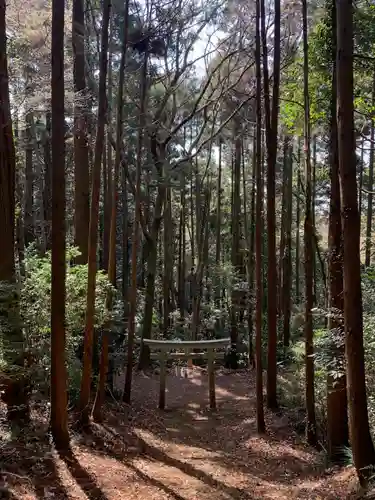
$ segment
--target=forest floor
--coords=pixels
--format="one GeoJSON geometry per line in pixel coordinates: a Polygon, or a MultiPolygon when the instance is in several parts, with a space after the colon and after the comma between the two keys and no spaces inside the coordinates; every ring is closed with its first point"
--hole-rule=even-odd
{"type": "Polygon", "coordinates": [[[59,457],[51,445],[47,431],[47,410],[37,410],[33,416],[36,434],[28,433],[24,441],[12,441],[3,433],[0,437],[0,498],[36,500],[34,499],[173,500],[285,499],[353,499],[357,489],[354,468],[324,470],[324,460],[321,454],[306,446],[285,417],[266,411],[267,435],[257,436],[255,416],[255,386],[254,373],[246,371],[231,373],[219,369],[216,379],[217,412],[207,410],[207,373],[196,367],[186,378],[182,373],[167,376],[166,411],[162,412],[156,409],[158,393],[158,376],[140,373],[135,376],[132,409],[121,403],[108,404],[103,425],[93,424],[90,434],[74,435],[71,455],[59,457]]]}

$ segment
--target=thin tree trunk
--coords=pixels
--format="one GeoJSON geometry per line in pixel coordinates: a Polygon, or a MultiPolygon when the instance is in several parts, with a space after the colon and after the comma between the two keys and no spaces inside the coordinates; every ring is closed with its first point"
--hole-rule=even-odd
{"type": "Polygon", "coordinates": [[[124,314],[125,318],[127,317],[128,305],[128,298],[129,276],[129,228],[128,205],[127,180],[127,175],[126,171],[127,167],[127,164],[124,164],[122,174],[122,293],[124,304],[124,314]]]}
{"type": "Polygon", "coordinates": [[[293,171],[292,151],[291,138],[287,136],[286,141],[286,159],[285,166],[287,171],[286,180],[286,198],[285,221],[285,249],[283,259],[283,271],[282,304],[283,326],[283,341],[284,347],[288,347],[290,339],[290,327],[291,305],[291,286],[292,282],[291,241],[292,213],[292,193],[293,171]]]}
{"type": "MultiPolygon", "coordinates": [[[[220,136],[219,141],[219,149],[218,170],[217,193],[217,207],[216,234],[215,257],[216,272],[217,274],[219,273],[221,252],[221,211],[222,171],[222,139],[220,136]]],[[[221,298],[221,280],[219,276],[216,283],[215,298],[216,307],[220,308],[221,298]]]]}
{"type": "MultiPolygon", "coordinates": [[[[368,267],[371,262],[372,238],[372,229],[373,207],[373,192],[374,170],[374,148],[375,128],[375,124],[373,115],[372,113],[371,120],[370,147],[369,164],[368,192],[367,199],[367,218],[366,235],[365,258],[365,266],[368,267]]],[[[373,78],[372,101],[372,106],[375,107],[375,72],[374,70],[373,78]]]]}
{"type": "Polygon", "coordinates": [[[368,419],[364,357],[360,249],[360,225],[358,209],[356,177],[356,146],[354,134],[353,77],[353,7],[352,0],[341,0],[336,3],[337,13],[337,84],[339,165],[341,200],[341,216],[343,235],[344,313],[346,349],[350,436],[354,462],[361,484],[366,483],[366,479],[373,475],[373,467],[375,463],[375,452],[370,432],[368,419]]]}
{"type": "Polygon", "coordinates": [[[45,228],[44,229],[45,233],[46,249],[51,250],[51,235],[52,213],[52,169],[51,146],[51,115],[50,111],[46,111],[46,127],[43,140],[44,158],[44,180],[43,199],[45,228]]]}
{"type": "MultiPolygon", "coordinates": [[[[128,20],[129,2],[126,0],[124,16],[124,35],[119,72],[119,84],[117,106],[116,150],[114,173],[112,187],[111,215],[110,220],[109,246],[108,269],[108,278],[114,288],[116,288],[116,230],[118,198],[119,170],[120,168],[122,145],[123,113],[123,97],[126,55],[128,36],[128,20]]],[[[109,334],[110,325],[106,325],[103,330],[99,382],[95,402],[93,409],[93,416],[96,421],[103,421],[102,408],[105,398],[105,392],[107,380],[109,353],[108,354],[109,340],[108,336],[109,334]]],[[[108,311],[112,311],[113,302],[112,291],[108,291],[106,301],[106,307],[108,311]]],[[[111,155],[108,155],[108,165],[112,165],[112,160],[111,155]]],[[[108,154],[112,148],[108,136],[108,154]]],[[[111,79],[107,84],[111,85],[111,79]]]]}
{"type": "Polygon", "coordinates": [[[104,132],[103,146],[102,165],[103,187],[103,213],[102,220],[101,243],[102,252],[101,267],[104,271],[108,272],[109,248],[110,220],[111,208],[110,198],[111,196],[110,189],[110,178],[111,174],[109,165],[108,164],[107,146],[106,133],[104,132]]]}
{"type": "Polygon", "coordinates": [[[166,335],[170,326],[170,317],[171,307],[170,292],[172,285],[173,261],[171,257],[173,255],[172,250],[172,240],[173,236],[172,231],[172,226],[171,189],[167,187],[166,193],[165,208],[163,237],[164,251],[164,262],[163,291],[163,330],[166,335]]]}
{"type": "Polygon", "coordinates": [[[277,277],[276,244],[275,187],[275,173],[277,149],[280,73],[280,0],[274,0],[274,40],[272,108],[271,108],[269,84],[268,61],[265,2],[261,0],[260,6],[261,10],[261,22],[263,57],[263,80],[265,109],[265,120],[267,155],[267,255],[268,262],[267,273],[267,295],[268,331],[267,378],[267,407],[272,408],[277,408],[277,277]]]}
{"type": "Polygon", "coordinates": [[[31,110],[26,114],[26,141],[25,164],[25,196],[24,219],[24,239],[26,248],[33,242],[35,237],[34,232],[34,218],[33,214],[34,196],[33,194],[34,188],[33,153],[32,128],[32,123],[33,119],[31,110]]]}
{"type": "Polygon", "coordinates": [[[136,302],[137,296],[137,257],[139,241],[140,209],[141,211],[141,174],[145,118],[145,111],[147,91],[147,76],[148,56],[147,51],[144,55],[144,59],[142,67],[140,105],[137,143],[136,166],[135,200],[134,219],[132,241],[131,266],[131,280],[129,296],[129,303],[130,307],[129,316],[126,372],[123,399],[125,403],[130,404],[131,398],[131,389],[133,369],[133,357],[135,330],[136,302]]]}
{"type": "Polygon", "coordinates": [[[261,151],[262,118],[261,113],[261,83],[260,38],[259,26],[260,20],[260,0],[256,0],[256,105],[256,192],[256,207],[255,252],[255,268],[256,290],[256,390],[257,412],[257,429],[259,433],[265,433],[265,427],[263,401],[263,379],[262,356],[262,312],[263,292],[262,269],[262,242],[263,220],[263,189],[261,151]]]}
{"type": "MultiPolygon", "coordinates": [[[[234,146],[235,146],[233,166],[232,213],[232,237],[231,260],[233,269],[238,281],[241,277],[240,275],[241,271],[240,238],[240,223],[241,201],[240,195],[241,177],[241,141],[239,124],[235,124],[234,134],[235,132],[234,146]]],[[[235,300],[235,293],[239,296],[240,291],[234,289],[232,293],[231,320],[230,336],[231,338],[231,346],[230,357],[228,357],[228,367],[235,369],[238,367],[238,356],[237,352],[238,332],[238,326],[240,322],[239,307],[238,300],[235,300]]]]}
{"type": "MultiPolygon", "coordinates": [[[[359,186],[359,210],[360,224],[361,226],[362,219],[363,199],[363,181],[364,161],[364,137],[362,137],[361,144],[361,154],[360,165],[359,186]]],[[[360,229],[360,236],[361,234],[361,227],[360,229]]]]}
{"type": "Polygon", "coordinates": [[[99,97],[97,123],[97,129],[94,160],[90,209],[89,235],[88,248],[88,278],[84,346],[83,369],[81,384],[81,389],[79,405],[80,415],[80,424],[85,425],[89,424],[90,408],[89,410],[91,381],[94,325],[95,307],[95,297],[97,262],[98,224],[101,168],[104,146],[104,139],[106,104],[107,52],[108,54],[108,30],[111,4],[111,0],[104,0],[100,62],[99,87],[99,97]]]}
{"type": "MultiPolygon", "coordinates": [[[[155,297],[155,285],[158,249],[158,242],[162,217],[163,206],[165,199],[165,187],[159,184],[157,198],[155,204],[155,210],[154,217],[150,234],[147,244],[149,248],[147,262],[147,277],[145,303],[141,339],[150,339],[152,331],[152,321],[155,297]]],[[[150,367],[150,352],[142,341],[138,366],[139,369],[144,369],[150,367]]]]}
{"type": "MultiPolygon", "coordinates": [[[[312,149],[313,147],[312,156],[312,200],[311,204],[312,218],[312,230],[314,235],[316,235],[316,173],[316,163],[317,165],[316,154],[317,142],[316,135],[313,135],[312,142],[312,149]]],[[[318,251],[318,247],[316,244],[313,253],[313,301],[315,305],[317,302],[317,258],[316,254],[318,251]]]]}
{"type": "Polygon", "coordinates": [[[295,292],[295,296],[296,304],[300,304],[300,207],[301,203],[300,202],[301,188],[300,169],[301,147],[300,142],[300,138],[298,138],[298,149],[297,153],[298,155],[297,170],[297,174],[296,213],[296,245],[295,256],[296,260],[295,269],[295,281],[296,285],[295,292]]]}
{"type": "Polygon", "coordinates": [[[317,445],[315,407],[314,373],[313,324],[312,316],[313,300],[313,238],[312,205],[312,177],[310,157],[310,103],[309,98],[308,75],[309,68],[308,61],[308,44],[307,21],[307,0],[302,0],[303,30],[304,68],[304,105],[305,109],[304,126],[305,177],[306,202],[305,207],[304,235],[305,283],[305,354],[306,376],[305,380],[306,400],[306,437],[309,444],[313,445],[317,445]]]}
{"type": "Polygon", "coordinates": [[[278,289],[278,304],[280,319],[283,313],[283,294],[282,296],[283,288],[283,281],[284,265],[285,255],[286,233],[286,224],[287,198],[287,190],[288,168],[287,162],[289,161],[287,157],[289,150],[288,143],[289,139],[287,136],[284,138],[283,155],[283,166],[282,189],[281,217],[280,241],[279,262],[278,289]]]}

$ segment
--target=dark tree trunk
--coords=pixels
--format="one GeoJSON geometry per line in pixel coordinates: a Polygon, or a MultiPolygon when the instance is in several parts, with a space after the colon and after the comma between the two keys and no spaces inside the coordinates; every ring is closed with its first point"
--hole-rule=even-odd
{"type": "Polygon", "coordinates": [[[256,100],[256,201],[255,218],[256,222],[255,237],[255,270],[256,292],[256,382],[257,420],[257,429],[259,433],[265,433],[265,426],[263,402],[263,379],[262,356],[262,312],[263,292],[262,269],[262,242],[263,220],[263,192],[261,140],[262,129],[261,100],[261,71],[260,38],[259,26],[260,18],[260,0],[256,0],[256,100]]]}
{"type": "MultiPolygon", "coordinates": [[[[123,98],[125,67],[128,32],[128,0],[125,4],[124,23],[124,35],[119,72],[119,85],[117,107],[116,148],[116,153],[113,180],[111,186],[113,191],[108,194],[111,196],[111,205],[109,239],[108,244],[109,248],[108,263],[108,279],[115,289],[117,284],[116,275],[116,244],[117,240],[116,236],[118,195],[119,173],[121,157],[122,143],[123,113],[123,98]]],[[[93,416],[95,420],[99,422],[103,420],[102,409],[105,398],[106,391],[107,377],[109,365],[109,333],[111,325],[106,325],[103,330],[102,339],[99,381],[93,411],[93,416]]],[[[107,310],[111,312],[113,305],[113,300],[112,291],[107,292],[106,305],[107,310]]],[[[108,130],[108,165],[112,165],[112,147],[110,143],[111,135],[108,130]]],[[[109,64],[108,85],[111,86],[112,80],[111,58],[109,64]]]]}
{"type": "MultiPolygon", "coordinates": [[[[363,190],[362,192],[363,186],[363,181],[364,161],[364,137],[362,137],[361,144],[361,155],[360,164],[359,185],[359,192],[358,196],[359,200],[359,208],[360,226],[361,224],[362,215],[363,203],[363,190]]],[[[361,235],[361,231],[360,229],[360,233],[361,235]]]]}
{"type": "MultiPolygon", "coordinates": [[[[374,170],[374,150],[375,128],[374,118],[372,114],[371,119],[370,148],[369,161],[368,191],[367,200],[367,219],[366,234],[365,257],[365,266],[368,267],[371,262],[372,240],[372,229],[373,207],[373,192],[374,170]]],[[[373,77],[372,102],[372,107],[375,107],[375,71],[373,77]]]]}
{"type": "Polygon", "coordinates": [[[297,153],[298,157],[297,168],[297,193],[296,200],[296,227],[295,260],[295,299],[297,304],[301,303],[300,302],[300,222],[301,218],[300,214],[301,208],[300,210],[301,204],[300,200],[301,192],[300,164],[301,153],[300,155],[301,146],[300,143],[300,138],[298,138],[298,149],[297,153]]]}
{"type": "Polygon", "coordinates": [[[305,210],[304,233],[305,285],[305,353],[306,375],[305,385],[306,395],[306,437],[309,444],[313,445],[317,445],[315,406],[313,342],[313,321],[312,317],[313,299],[313,230],[312,207],[312,177],[310,155],[310,106],[308,80],[308,73],[309,69],[308,60],[307,6],[307,0],[302,0],[303,20],[303,36],[304,58],[304,106],[305,110],[304,127],[305,176],[305,187],[306,195],[305,210]]]}
{"type": "Polygon", "coordinates": [[[341,209],[339,174],[339,160],[337,128],[337,104],[336,37],[336,11],[335,2],[332,2],[332,37],[333,45],[332,78],[331,115],[330,160],[330,177],[331,183],[329,229],[329,259],[328,263],[329,269],[329,309],[328,328],[331,332],[331,362],[337,364],[330,369],[336,371],[336,377],[329,373],[327,379],[327,436],[329,456],[332,462],[344,463],[346,449],[349,444],[347,396],[345,365],[345,342],[342,316],[344,307],[343,284],[341,209]]]}
{"type": "Polygon", "coordinates": [[[345,328],[350,435],[354,462],[361,484],[365,483],[367,478],[373,475],[373,467],[375,463],[375,453],[369,427],[366,390],[363,339],[362,295],[361,286],[360,239],[360,226],[357,197],[356,170],[356,146],[354,134],[353,77],[353,7],[352,0],[340,0],[336,2],[337,14],[337,84],[339,165],[341,200],[341,216],[343,236],[344,319],[345,328]]]}
{"type": "Polygon", "coordinates": [[[100,183],[101,171],[101,165],[104,149],[104,138],[106,106],[106,89],[107,69],[108,47],[108,30],[111,4],[111,0],[104,0],[103,9],[102,37],[101,42],[100,62],[99,85],[99,96],[97,122],[97,129],[92,180],[90,211],[88,251],[88,278],[86,311],[85,326],[84,347],[83,370],[81,382],[81,389],[79,406],[80,414],[80,422],[83,426],[89,424],[90,409],[89,407],[90,399],[94,326],[97,259],[100,183]]]}
{"type": "Polygon", "coordinates": [[[51,114],[48,110],[46,113],[46,127],[43,144],[44,154],[44,179],[43,202],[44,212],[46,249],[50,251],[52,242],[51,237],[52,213],[52,169],[51,146],[51,114]]]}
{"type": "Polygon", "coordinates": [[[4,379],[4,390],[2,397],[7,405],[7,416],[9,421],[17,426],[21,426],[29,420],[28,391],[23,371],[24,363],[24,342],[19,313],[19,299],[17,289],[15,267],[15,183],[16,161],[10,108],[6,34],[6,0],[0,0],[0,140],[0,219],[1,235],[0,282],[0,329],[2,333],[2,346],[5,365],[3,371],[4,379]],[[18,378],[14,375],[15,370],[19,374],[18,378]]]}
{"type": "Polygon", "coordinates": [[[277,408],[277,277],[276,244],[275,187],[275,173],[277,150],[279,99],[280,71],[280,0],[274,0],[274,41],[272,109],[271,104],[269,82],[267,40],[265,2],[261,0],[260,6],[261,10],[261,19],[263,66],[263,77],[265,112],[265,120],[267,155],[267,265],[267,298],[268,332],[267,377],[267,407],[272,408],[277,408]]]}
{"type": "MultiPolygon", "coordinates": [[[[220,136],[219,141],[219,152],[218,169],[217,192],[217,207],[216,234],[215,257],[216,272],[219,272],[221,252],[221,210],[222,172],[222,139],[220,136]]],[[[221,279],[219,278],[216,283],[215,298],[216,307],[220,307],[221,301],[221,279]]]]}
{"type": "Polygon", "coordinates": [[[145,122],[145,111],[147,92],[147,79],[148,55],[146,51],[144,55],[141,78],[140,82],[141,88],[138,130],[137,139],[136,166],[135,200],[133,232],[132,237],[131,266],[131,280],[129,294],[129,306],[128,335],[127,358],[126,372],[123,397],[125,403],[130,404],[131,398],[131,391],[133,368],[135,325],[137,290],[137,258],[139,242],[140,211],[141,209],[141,177],[142,161],[143,145],[145,122]]]}
{"type": "Polygon", "coordinates": [[[54,441],[57,449],[69,449],[67,401],[67,377],[65,355],[65,329],[66,275],[66,240],[65,219],[66,213],[65,174],[65,136],[64,99],[64,19],[65,11],[64,0],[52,0],[52,51],[51,62],[52,72],[51,83],[52,93],[51,97],[52,109],[52,249],[52,263],[51,270],[53,278],[51,288],[51,428],[54,441]]]}
{"type": "Polygon", "coordinates": [[[85,39],[85,27],[84,0],[73,0],[72,27],[73,63],[74,99],[74,186],[75,192],[74,196],[75,210],[74,218],[75,234],[75,243],[82,254],[76,258],[76,262],[80,264],[86,264],[88,261],[88,247],[90,210],[89,207],[89,163],[87,130],[88,132],[87,114],[88,98],[85,77],[85,51],[84,47],[85,39]]]}
{"type": "Polygon", "coordinates": [[[33,193],[34,189],[33,155],[32,126],[33,118],[30,110],[26,116],[26,140],[25,163],[25,195],[24,218],[24,237],[25,247],[27,247],[35,240],[34,229],[34,220],[33,211],[34,197],[33,193]]]}
{"type": "Polygon", "coordinates": [[[291,241],[292,211],[292,194],[293,171],[292,150],[292,146],[290,143],[290,137],[286,138],[287,144],[286,159],[285,166],[287,171],[285,193],[286,191],[285,224],[285,242],[283,260],[282,302],[283,326],[283,341],[284,347],[288,347],[290,339],[290,327],[291,305],[292,264],[291,257],[291,252],[292,248],[291,241]]]}

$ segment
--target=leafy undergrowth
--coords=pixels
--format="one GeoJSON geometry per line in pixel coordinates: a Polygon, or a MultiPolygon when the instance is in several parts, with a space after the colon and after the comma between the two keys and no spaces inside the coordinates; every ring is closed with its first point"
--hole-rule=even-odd
{"type": "Polygon", "coordinates": [[[156,409],[158,382],[157,375],[138,374],[135,378],[132,409],[114,400],[107,405],[105,422],[101,425],[93,424],[91,433],[73,436],[71,454],[58,457],[48,438],[46,412],[41,409],[35,411],[34,425],[37,432],[27,432],[27,438],[12,441],[4,432],[0,443],[0,471],[1,485],[0,498],[21,499],[47,499],[160,500],[299,499],[353,499],[357,488],[353,468],[324,470],[322,455],[306,446],[290,426],[286,418],[266,412],[267,435],[261,437],[256,434],[254,375],[246,371],[233,373],[222,371],[216,375],[218,412],[210,412],[207,408],[207,373],[196,367],[188,376],[170,375],[167,380],[167,409],[164,413],[156,409]]]}

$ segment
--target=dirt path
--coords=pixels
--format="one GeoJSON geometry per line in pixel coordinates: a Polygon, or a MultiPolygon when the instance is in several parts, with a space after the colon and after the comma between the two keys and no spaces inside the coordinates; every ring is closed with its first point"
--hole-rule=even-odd
{"type": "Polygon", "coordinates": [[[356,488],[355,473],[349,468],[327,474],[323,472],[322,456],[304,445],[300,438],[293,432],[285,418],[266,413],[267,435],[262,437],[256,434],[253,373],[219,373],[217,377],[217,394],[218,410],[215,414],[207,410],[207,395],[206,372],[196,368],[189,377],[170,375],[167,380],[167,411],[161,412],[156,409],[158,382],[157,376],[148,377],[142,374],[135,377],[134,402],[131,410],[122,404],[108,409],[104,425],[94,425],[91,434],[75,439],[71,457],[58,457],[46,440],[34,440],[23,445],[8,443],[3,439],[0,443],[3,459],[0,464],[0,470],[7,472],[1,476],[4,488],[0,498],[23,499],[39,499],[170,500],[289,499],[347,499],[356,488]]]}

